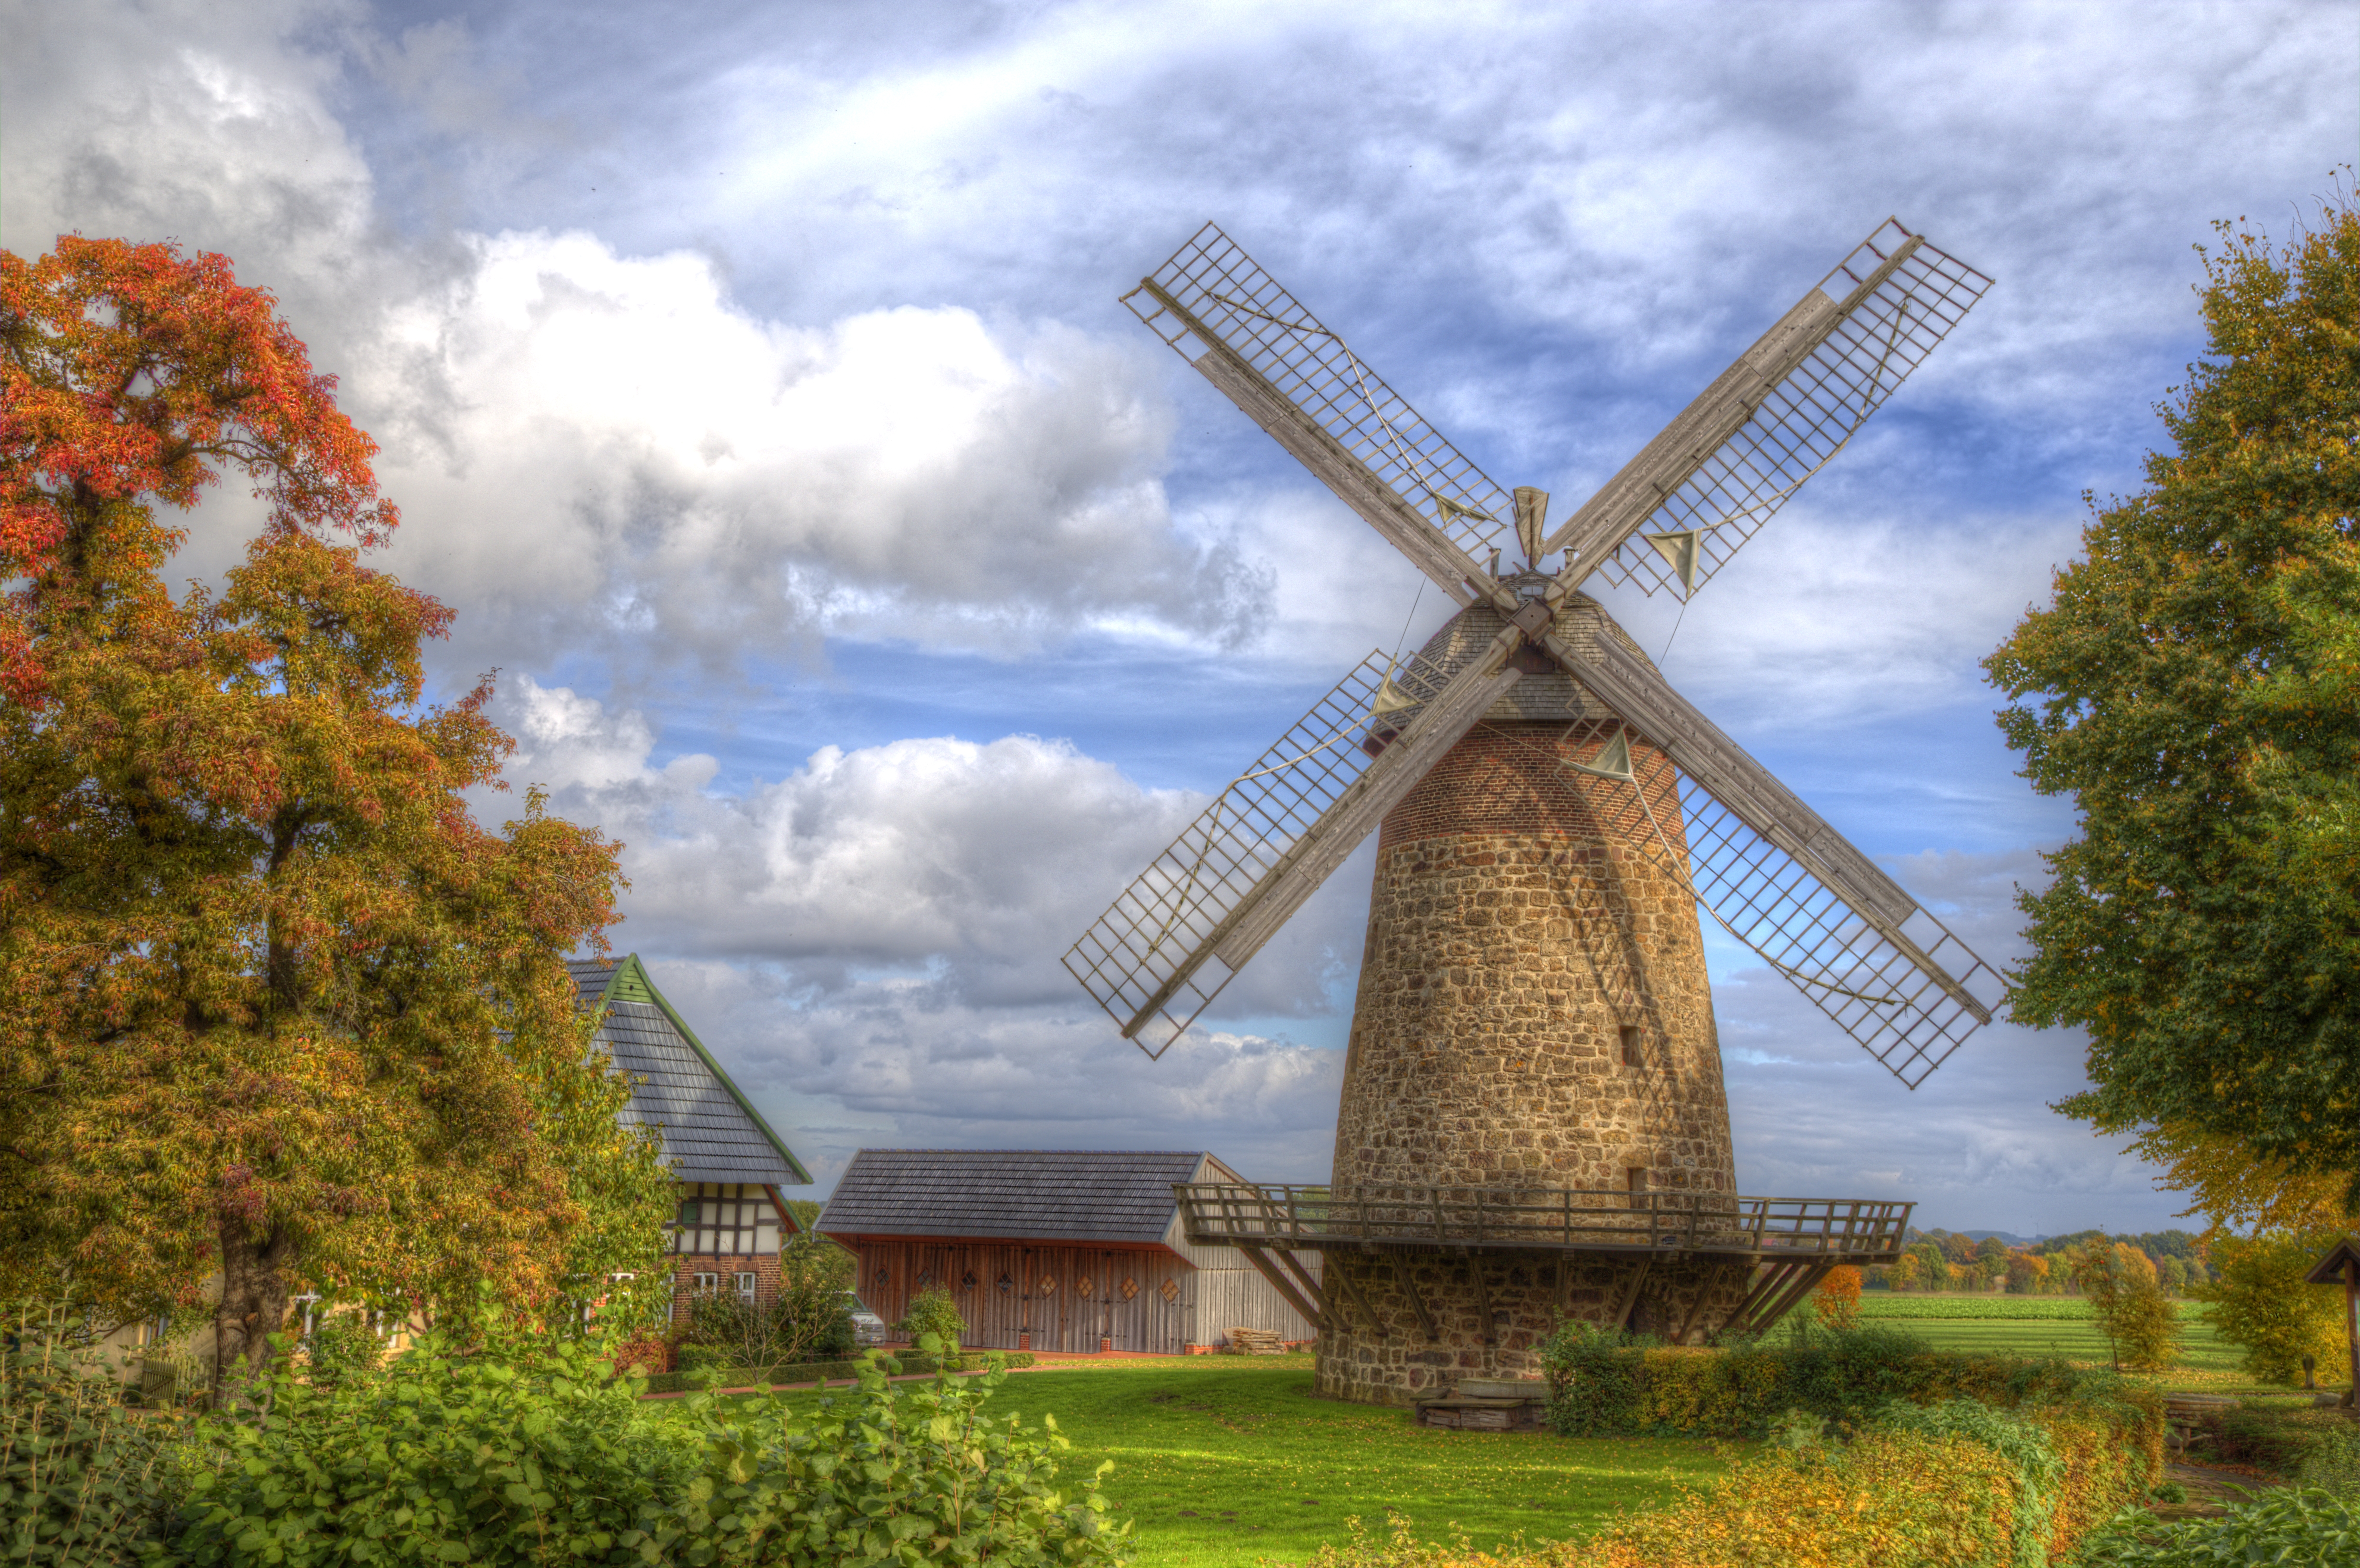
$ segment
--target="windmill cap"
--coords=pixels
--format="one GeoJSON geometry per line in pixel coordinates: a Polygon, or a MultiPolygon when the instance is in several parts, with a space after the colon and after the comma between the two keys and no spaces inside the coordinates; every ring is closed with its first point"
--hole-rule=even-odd
{"type": "MultiPolygon", "coordinates": [[[[1486,721],[1564,723],[1609,716],[1603,704],[1537,648],[1527,647],[1517,653],[1525,673],[1483,714],[1486,721]]],[[[1417,657],[1419,671],[1440,684],[1483,654],[1507,622],[1490,603],[1479,603],[1459,612],[1424,645],[1417,657]]],[[[1611,621],[1596,601],[1578,593],[1568,598],[1557,615],[1553,631],[1579,654],[1594,656],[1601,638],[1609,637],[1653,668],[1636,644],[1611,621]]],[[[1529,572],[1509,575],[1501,581],[1522,597],[1535,597],[1553,581],[1547,574],[1529,572]]]]}

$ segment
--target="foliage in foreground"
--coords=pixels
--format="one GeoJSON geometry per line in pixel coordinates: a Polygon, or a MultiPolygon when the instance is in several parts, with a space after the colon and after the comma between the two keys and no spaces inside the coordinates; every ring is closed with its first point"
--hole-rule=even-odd
{"type": "Polygon", "coordinates": [[[1452,1545],[1419,1545],[1397,1515],[1388,1541],[1374,1541],[1355,1520],[1347,1545],[1322,1550],[1315,1568],[2038,1568],[2067,1554],[2095,1525],[2142,1497],[2153,1476],[2152,1455],[2122,1439],[2103,1416],[2068,1409],[2010,1413],[1964,1400],[1926,1408],[1890,1408],[1850,1442],[1829,1442],[1824,1421],[1797,1411],[1780,1422],[1772,1443],[1718,1481],[1665,1508],[1623,1517],[1585,1541],[1526,1545],[1520,1540],[1497,1553],[1477,1553],[1463,1537],[1452,1545]]]}
{"type": "Polygon", "coordinates": [[[283,1373],[269,1379],[268,1414],[211,1425],[215,1459],[195,1480],[187,1524],[170,1560],[200,1568],[280,1568],[573,1565],[809,1568],[931,1563],[1113,1563],[1128,1529],[1109,1526],[1095,1478],[1075,1489],[1054,1486],[1062,1435],[981,1413],[1004,1373],[896,1387],[871,1366],[856,1391],[800,1418],[777,1399],[692,1396],[662,1410],[640,1402],[636,1383],[607,1381],[599,1346],[509,1331],[491,1313],[473,1324],[472,1344],[431,1334],[381,1375],[314,1389],[283,1373]]]}
{"type": "Polygon", "coordinates": [[[2082,1562],[2095,1568],[2213,1568],[2227,1564],[2271,1564],[2275,1568],[2344,1568],[2360,1559],[2360,1505],[2317,1488],[2285,1488],[2229,1508],[2222,1516],[2165,1524],[2141,1510],[2119,1517],[2087,1542],[2082,1562]]]}
{"type": "Polygon", "coordinates": [[[2144,489],[2101,510],[2082,533],[2085,557],[2057,573],[2051,607],[2031,611],[1985,665],[2011,702],[1999,722],[2036,789],[2075,798],[2077,833],[2046,859],[2055,876],[2043,891],[2020,895],[2033,954],[2016,976],[2012,1017],[2033,1027],[2085,1027],[2092,1088],[2060,1105],[2103,1130],[2228,1139],[2296,1177],[2342,1173],[2347,1200],[2360,1196],[2360,210],[2337,196],[2286,246],[2223,224],[2222,249],[2203,256],[2206,354],[2160,409],[2170,446],[2147,457],[2144,489]]]}
{"type": "Polygon", "coordinates": [[[21,1308],[9,1326],[16,1347],[0,1355],[0,1559],[11,1563],[79,1568],[131,1560],[137,1544],[152,1535],[171,1487],[165,1421],[137,1419],[124,1409],[122,1386],[52,1317],[33,1319],[21,1308]]]}

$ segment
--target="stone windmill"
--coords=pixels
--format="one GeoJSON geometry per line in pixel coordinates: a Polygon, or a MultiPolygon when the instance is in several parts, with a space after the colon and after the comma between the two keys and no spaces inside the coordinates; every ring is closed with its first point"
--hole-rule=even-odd
{"type": "Polygon", "coordinates": [[[1322,1391],[1397,1403],[1429,1393],[1454,1369],[1527,1369],[1534,1343],[1568,1314],[1685,1337],[1767,1327],[1837,1262],[1885,1260],[1899,1249],[1909,1204],[1739,1196],[1698,909],[1754,952],[1912,1089],[1992,1013],[1998,978],[1935,918],[1685,700],[1581,586],[1591,577],[1691,598],[1798,486],[1831,460],[1991,282],[1892,220],[1865,240],[1588,502],[1552,526],[1545,493],[1501,490],[1220,231],[1208,223],[1124,302],[1463,608],[1406,663],[1374,651],[1219,795],[1075,944],[1065,962],[1133,1041],[1159,1056],[1371,830],[1380,843],[1329,1185],[1198,1188],[1182,1193],[1195,1240],[1236,1244],[1320,1323],[1322,1391]]]}

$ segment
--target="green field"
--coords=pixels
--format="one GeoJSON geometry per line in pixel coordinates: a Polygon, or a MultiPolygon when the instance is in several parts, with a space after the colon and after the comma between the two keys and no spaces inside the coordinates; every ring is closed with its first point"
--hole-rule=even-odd
{"type": "MultiPolygon", "coordinates": [[[[1874,1290],[1862,1295],[1863,1321],[1898,1328],[1944,1350],[2059,1356],[2103,1365],[2111,1359],[2106,1341],[2091,1317],[2087,1301],[2079,1297],[1891,1293],[1874,1290]]],[[[2199,1385],[2243,1382],[2240,1348],[2222,1340],[2202,1315],[2202,1304],[2183,1301],[2178,1304],[2183,1330],[2181,1365],[2142,1381],[2199,1385]]]]}
{"type": "MultiPolygon", "coordinates": [[[[1710,1443],[1670,1440],[1564,1440],[1546,1433],[1476,1433],[1414,1428],[1406,1412],[1314,1399],[1310,1356],[1110,1361],[1083,1369],[1060,1368],[1013,1373],[987,1407],[998,1413],[1052,1414],[1074,1445],[1067,1475],[1084,1478],[1104,1459],[1115,1462],[1106,1490],[1120,1517],[1135,1521],[1135,1561],[1144,1568],[1251,1564],[1257,1556],[1293,1563],[1345,1536],[1345,1519],[1357,1515],[1381,1533],[1388,1506],[1409,1512],[1421,1540],[1447,1539],[1455,1521],[1481,1548],[1521,1531],[1530,1539],[1564,1538],[1592,1527],[1620,1508],[1667,1501],[1680,1482],[1704,1480],[1725,1467],[1710,1443]]],[[[788,1396],[802,1404],[817,1394],[788,1396]]]]}

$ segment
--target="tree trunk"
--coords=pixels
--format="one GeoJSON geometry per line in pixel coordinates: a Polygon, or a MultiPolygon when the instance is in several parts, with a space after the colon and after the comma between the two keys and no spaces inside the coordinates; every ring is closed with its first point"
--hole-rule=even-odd
{"type": "Polygon", "coordinates": [[[294,1263],[298,1252],[293,1236],[280,1227],[257,1233],[239,1216],[224,1214],[220,1225],[223,1290],[215,1318],[214,1393],[217,1402],[225,1397],[235,1399],[268,1370],[273,1355],[268,1336],[282,1328],[288,1313],[289,1293],[285,1271],[294,1263]]]}

